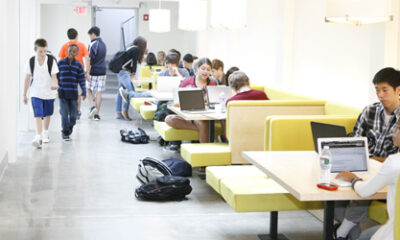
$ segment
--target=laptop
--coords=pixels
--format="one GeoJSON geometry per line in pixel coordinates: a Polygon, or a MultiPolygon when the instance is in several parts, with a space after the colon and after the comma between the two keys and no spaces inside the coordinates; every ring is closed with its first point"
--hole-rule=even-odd
{"type": "Polygon", "coordinates": [[[173,90],[178,88],[180,84],[183,79],[180,77],[167,77],[159,76],[157,79],[157,88],[155,91],[157,98],[161,100],[172,100],[173,98],[173,90]]]}
{"type": "Polygon", "coordinates": [[[182,112],[193,113],[205,113],[210,112],[210,110],[206,110],[205,105],[203,91],[204,90],[196,88],[193,88],[189,89],[179,89],[178,93],[180,108],[182,112]]]}
{"type": "Polygon", "coordinates": [[[332,155],[331,181],[335,183],[340,186],[351,186],[351,183],[335,178],[338,172],[347,171],[357,172],[357,175],[360,176],[364,175],[368,172],[369,166],[369,155],[367,139],[366,137],[342,137],[340,138],[318,138],[318,151],[321,152],[324,146],[329,146],[330,151],[332,155]]]}
{"type": "Polygon", "coordinates": [[[210,109],[214,109],[215,104],[219,104],[219,98],[221,93],[223,92],[225,96],[226,100],[227,99],[233,96],[232,89],[232,88],[227,86],[207,86],[207,98],[208,104],[210,109]]]}
{"type": "Polygon", "coordinates": [[[311,122],[311,128],[312,132],[315,151],[318,152],[318,138],[325,138],[342,137],[346,137],[346,130],[344,126],[329,124],[317,122],[311,122]]]}

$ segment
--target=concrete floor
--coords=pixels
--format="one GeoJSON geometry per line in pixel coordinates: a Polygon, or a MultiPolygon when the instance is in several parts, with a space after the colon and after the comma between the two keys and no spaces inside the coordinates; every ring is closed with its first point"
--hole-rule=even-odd
{"type": "MultiPolygon", "coordinates": [[[[78,123],[73,133],[71,142],[62,142],[60,131],[60,116],[56,109],[50,130],[51,142],[39,150],[32,147],[31,142],[35,132],[18,132],[18,159],[16,163],[9,165],[0,184],[0,240],[71,240],[148,239],[179,239],[248,240],[257,239],[256,234],[267,233],[269,229],[269,213],[235,213],[204,181],[195,176],[190,178],[193,189],[187,200],[179,202],[147,202],[135,200],[134,190],[139,184],[135,177],[138,160],[147,156],[163,159],[172,156],[178,157],[180,155],[164,151],[153,141],[145,145],[131,145],[120,141],[119,129],[124,128],[132,129],[138,126],[135,122],[116,120],[114,109],[114,96],[108,93],[105,97],[101,114],[102,120],[98,122],[87,120],[88,103],[84,102],[82,119],[78,123]]],[[[292,240],[316,240],[322,238],[322,223],[306,211],[279,213],[279,231],[292,240]]],[[[153,140],[158,136],[152,128],[150,122],[144,122],[139,126],[146,130],[153,140]]]]}

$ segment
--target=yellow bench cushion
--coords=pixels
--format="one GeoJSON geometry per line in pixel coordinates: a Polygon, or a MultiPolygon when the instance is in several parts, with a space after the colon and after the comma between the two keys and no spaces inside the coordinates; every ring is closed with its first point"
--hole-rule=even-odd
{"type": "Polygon", "coordinates": [[[150,120],[154,118],[154,114],[157,108],[157,106],[155,105],[143,105],[141,106],[140,107],[140,113],[143,119],[146,120],[150,120]]]}
{"type": "Polygon", "coordinates": [[[387,206],[385,202],[379,201],[372,201],[368,210],[369,212],[369,217],[373,220],[381,224],[385,224],[386,223],[388,219],[387,206]]]}
{"type": "Polygon", "coordinates": [[[169,141],[188,140],[197,140],[199,139],[199,135],[198,131],[194,130],[178,129],[174,129],[164,122],[156,121],[154,121],[154,127],[155,129],[165,141],[169,141]]]}
{"type": "Polygon", "coordinates": [[[232,165],[230,166],[211,166],[206,168],[206,181],[216,192],[220,193],[220,184],[222,179],[228,177],[263,177],[267,178],[267,175],[260,170],[256,167],[252,165],[232,165]]]}
{"type": "Polygon", "coordinates": [[[221,179],[221,195],[232,208],[237,212],[251,212],[274,211],[302,210],[307,209],[319,209],[323,208],[323,204],[320,202],[301,202],[299,201],[282,187],[270,178],[260,177],[244,177],[242,178],[233,177],[221,179]]]}
{"type": "Polygon", "coordinates": [[[147,101],[155,101],[155,99],[150,97],[146,98],[131,98],[130,100],[130,104],[134,109],[138,111],[140,110],[140,106],[144,105],[144,102],[147,101]]]}
{"type": "Polygon", "coordinates": [[[181,155],[183,159],[189,163],[193,167],[206,166],[231,165],[231,152],[228,143],[202,143],[200,144],[181,144],[181,155]]]}

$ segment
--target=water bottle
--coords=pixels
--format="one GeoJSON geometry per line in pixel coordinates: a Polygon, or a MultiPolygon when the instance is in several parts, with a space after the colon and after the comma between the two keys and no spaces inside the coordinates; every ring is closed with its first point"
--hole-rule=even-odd
{"type": "Polygon", "coordinates": [[[324,146],[324,147],[320,154],[319,158],[321,170],[320,174],[320,178],[319,182],[322,183],[330,183],[330,179],[332,163],[331,164],[332,157],[331,153],[329,149],[329,146],[324,146]]]}
{"type": "Polygon", "coordinates": [[[225,103],[226,101],[226,97],[224,92],[221,92],[219,95],[219,102],[221,110],[220,109],[221,113],[227,112],[226,111],[226,107],[225,103]]]}

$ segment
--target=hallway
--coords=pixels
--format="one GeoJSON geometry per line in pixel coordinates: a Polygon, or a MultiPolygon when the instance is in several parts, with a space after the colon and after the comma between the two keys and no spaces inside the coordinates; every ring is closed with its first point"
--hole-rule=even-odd
{"type": "MultiPolygon", "coordinates": [[[[101,240],[116,239],[120,240],[131,239],[207,239],[229,239],[246,240],[257,239],[256,234],[269,232],[269,213],[236,213],[202,180],[195,176],[190,178],[193,191],[186,201],[161,203],[139,201],[134,198],[134,190],[139,184],[135,177],[137,170],[138,160],[147,156],[163,159],[172,156],[179,157],[179,154],[164,151],[154,140],[157,136],[149,121],[141,124],[153,141],[145,145],[133,145],[120,142],[119,129],[124,128],[134,129],[136,123],[116,120],[114,110],[114,96],[106,93],[101,114],[102,120],[98,122],[87,120],[88,102],[84,101],[82,119],[78,121],[70,142],[62,142],[60,131],[60,120],[57,103],[50,129],[51,142],[43,146],[42,150],[34,149],[31,145],[34,132],[19,132],[18,137],[18,161],[14,164],[10,164],[0,184],[0,240],[71,240],[80,239],[101,240]]],[[[322,223],[306,211],[280,213],[279,230],[291,239],[304,240],[314,240],[321,239],[322,223]]]]}

